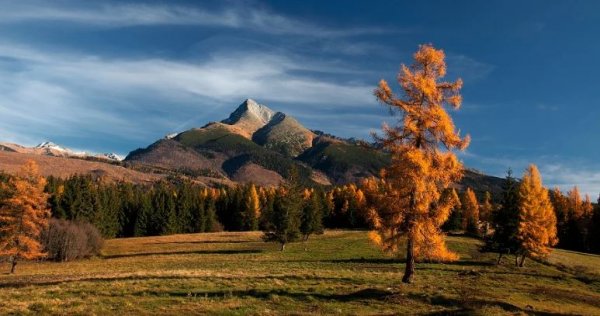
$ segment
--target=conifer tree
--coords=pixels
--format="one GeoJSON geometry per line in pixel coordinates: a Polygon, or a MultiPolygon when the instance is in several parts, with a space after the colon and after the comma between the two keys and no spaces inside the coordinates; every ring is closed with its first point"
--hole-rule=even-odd
{"type": "Polygon", "coordinates": [[[463,211],[463,220],[462,227],[465,232],[471,235],[478,236],[480,235],[479,226],[479,205],[476,197],[474,192],[471,188],[467,188],[462,197],[462,201],[461,203],[463,211]]]}
{"type": "Polygon", "coordinates": [[[462,166],[452,150],[466,148],[469,142],[468,138],[461,138],[444,106],[458,109],[462,101],[460,94],[462,83],[460,79],[455,82],[444,82],[440,80],[446,75],[445,53],[428,45],[422,45],[414,55],[415,62],[409,67],[403,65],[398,76],[398,82],[402,90],[400,98],[395,95],[385,80],[381,80],[375,94],[378,100],[389,108],[392,113],[400,113],[400,118],[395,126],[383,125],[384,136],[375,138],[392,156],[391,165],[384,170],[381,181],[372,180],[367,186],[370,192],[364,192],[367,196],[371,195],[371,217],[376,230],[371,236],[374,241],[389,251],[397,251],[400,245],[406,244],[406,268],[402,282],[411,283],[414,272],[414,266],[417,250],[434,249],[438,260],[454,260],[458,257],[446,249],[440,227],[447,219],[452,206],[441,200],[443,190],[462,177],[462,166]]]}
{"type": "Polygon", "coordinates": [[[300,229],[303,235],[303,240],[306,242],[311,234],[323,234],[323,220],[322,209],[317,192],[312,192],[307,198],[304,202],[302,214],[302,219],[300,229]]]}
{"type": "Polygon", "coordinates": [[[562,238],[561,246],[567,249],[581,251],[585,251],[586,245],[587,231],[590,215],[591,204],[589,201],[589,196],[587,203],[582,199],[577,185],[570,190],[567,193],[567,219],[565,232],[562,238]]]}
{"type": "Polygon", "coordinates": [[[596,253],[600,253],[600,196],[595,207],[591,218],[590,225],[590,234],[589,247],[591,252],[596,253]]]}
{"type": "Polygon", "coordinates": [[[138,198],[137,207],[137,214],[136,218],[133,232],[136,237],[156,235],[153,229],[152,216],[153,218],[153,208],[151,198],[149,194],[140,194],[138,198]]]}
{"type": "Polygon", "coordinates": [[[10,256],[11,265],[10,273],[14,273],[18,261],[22,259],[31,260],[41,258],[46,255],[40,242],[40,235],[47,226],[51,214],[47,204],[48,196],[44,191],[46,183],[45,179],[39,175],[37,163],[29,159],[22,167],[18,175],[10,180],[9,184],[10,197],[3,202],[0,208],[0,256],[10,256]]]}
{"type": "Polygon", "coordinates": [[[300,229],[302,206],[302,198],[300,189],[297,181],[297,170],[292,169],[288,180],[277,191],[274,201],[273,211],[267,224],[264,230],[263,240],[267,242],[276,242],[280,244],[280,250],[284,251],[287,244],[298,240],[301,235],[300,229]]]}
{"type": "Polygon", "coordinates": [[[500,264],[504,254],[516,253],[518,247],[518,243],[516,238],[519,225],[519,184],[512,175],[512,170],[509,169],[505,180],[502,197],[501,204],[498,210],[493,213],[492,218],[492,224],[494,232],[490,238],[486,239],[486,250],[499,253],[497,264],[500,264]]]}
{"type": "Polygon", "coordinates": [[[204,232],[212,232],[221,231],[222,227],[217,218],[216,203],[216,198],[211,196],[205,200],[205,206],[204,204],[205,211],[204,213],[206,217],[205,223],[204,232]]]}
{"type": "Polygon", "coordinates": [[[550,197],[555,213],[557,220],[557,235],[559,240],[558,247],[569,248],[569,240],[568,236],[569,230],[569,200],[561,191],[557,186],[549,192],[550,197]]]}
{"type": "Polygon", "coordinates": [[[547,189],[543,187],[540,174],[536,166],[531,164],[523,176],[519,189],[519,223],[517,235],[517,239],[519,243],[519,254],[522,256],[518,266],[522,267],[526,257],[537,258],[545,258],[551,251],[551,247],[557,243],[556,217],[551,203],[549,197],[547,189]]]}

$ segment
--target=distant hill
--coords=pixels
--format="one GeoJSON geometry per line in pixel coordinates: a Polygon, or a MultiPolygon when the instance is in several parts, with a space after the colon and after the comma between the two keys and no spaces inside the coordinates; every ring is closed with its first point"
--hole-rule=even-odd
{"type": "Polygon", "coordinates": [[[65,147],[61,146],[49,141],[45,141],[34,147],[28,147],[12,143],[0,143],[0,151],[13,152],[26,154],[41,155],[59,157],[86,158],[93,158],[102,160],[106,160],[110,162],[115,161],[122,161],[124,158],[114,153],[95,154],[83,152],[78,152],[65,147]]]}
{"type": "Polygon", "coordinates": [[[45,176],[53,176],[65,178],[77,174],[85,175],[87,174],[110,181],[124,181],[138,183],[150,183],[158,180],[164,177],[165,175],[146,173],[134,170],[102,161],[91,161],[80,159],[36,154],[32,153],[21,153],[13,151],[4,151],[0,150],[0,170],[13,174],[19,171],[20,167],[28,160],[34,160],[39,166],[41,174],[45,176]]]}

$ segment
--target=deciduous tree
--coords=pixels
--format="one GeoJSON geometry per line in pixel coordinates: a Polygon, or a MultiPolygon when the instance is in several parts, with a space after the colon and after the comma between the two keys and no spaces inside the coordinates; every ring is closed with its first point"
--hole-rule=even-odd
{"type": "Polygon", "coordinates": [[[11,273],[14,273],[18,261],[24,259],[30,260],[43,258],[46,254],[43,249],[40,238],[42,232],[47,226],[51,214],[47,203],[49,195],[44,192],[46,180],[39,175],[37,164],[30,159],[21,169],[17,177],[11,179],[9,184],[11,196],[3,202],[0,211],[0,256],[9,256],[11,260],[11,273]]]}
{"type": "Polygon", "coordinates": [[[489,234],[489,229],[491,217],[493,212],[494,208],[492,201],[492,197],[490,192],[486,191],[484,195],[484,197],[483,201],[480,206],[480,219],[483,223],[483,235],[486,236],[489,234]]]}
{"type": "Polygon", "coordinates": [[[446,231],[454,231],[462,229],[462,206],[460,202],[460,199],[458,194],[454,188],[448,188],[446,194],[450,194],[452,198],[456,201],[455,205],[452,207],[451,212],[447,221],[443,224],[442,229],[446,231]]]}
{"type": "Polygon", "coordinates": [[[243,219],[243,228],[246,230],[257,230],[260,216],[261,207],[259,197],[255,187],[252,183],[248,188],[246,194],[244,206],[243,219]]]}
{"type": "Polygon", "coordinates": [[[551,251],[551,247],[557,243],[557,239],[556,218],[553,207],[550,201],[547,189],[543,187],[541,176],[536,166],[531,164],[523,176],[519,189],[519,223],[517,235],[517,239],[520,243],[519,250],[521,257],[519,264],[522,267],[526,257],[537,258],[545,258],[551,251]]]}
{"type": "Polygon", "coordinates": [[[479,205],[476,197],[474,192],[471,188],[467,188],[462,197],[463,219],[462,227],[469,235],[479,236],[480,233],[479,228],[479,205]]]}
{"type": "Polygon", "coordinates": [[[413,280],[415,256],[427,256],[436,260],[457,259],[456,255],[451,253],[446,249],[440,226],[447,220],[452,204],[449,199],[442,199],[442,192],[453,182],[462,178],[462,167],[452,150],[466,148],[470,138],[461,138],[450,116],[446,111],[445,106],[459,109],[462,99],[460,93],[463,81],[448,82],[440,81],[446,74],[445,53],[429,45],[422,45],[414,55],[415,62],[410,66],[402,65],[398,78],[398,82],[401,88],[401,95],[397,96],[385,80],[381,80],[378,87],[374,92],[377,99],[394,113],[400,114],[400,118],[395,126],[383,125],[383,136],[375,136],[376,140],[392,155],[391,164],[382,173],[381,180],[372,179],[367,183],[365,195],[371,200],[371,217],[376,230],[371,236],[385,250],[396,251],[406,240],[406,269],[402,282],[409,283],[413,280]],[[432,248],[437,254],[431,253],[432,248]]]}

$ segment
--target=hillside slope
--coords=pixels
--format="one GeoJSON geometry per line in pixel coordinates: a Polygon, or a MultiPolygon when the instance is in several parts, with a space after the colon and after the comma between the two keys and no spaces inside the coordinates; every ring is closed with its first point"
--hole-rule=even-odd
{"type": "Polygon", "coordinates": [[[0,170],[11,174],[15,174],[27,160],[33,160],[39,165],[40,173],[44,176],[52,176],[64,178],[77,174],[84,175],[89,174],[95,177],[99,177],[111,181],[124,181],[136,183],[150,183],[159,180],[165,175],[146,173],[141,172],[120,166],[103,162],[95,161],[89,161],[81,159],[49,156],[43,155],[0,151],[0,170]]]}

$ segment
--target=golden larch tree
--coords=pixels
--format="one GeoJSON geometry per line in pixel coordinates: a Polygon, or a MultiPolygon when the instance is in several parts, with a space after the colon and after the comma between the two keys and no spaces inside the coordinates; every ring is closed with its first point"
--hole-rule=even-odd
{"type": "Polygon", "coordinates": [[[567,192],[567,196],[569,203],[569,217],[574,219],[578,219],[582,218],[584,214],[583,203],[579,190],[577,186],[574,186],[571,190],[567,192]]]}
{"type": "Polygon", "coordinates": [[[383,136],[374,135],[376,139],[392,156],[390,165],[383,170],[380,179],[370,179],[365,181],[364,192],[370,206],[370,217],[375,230],[370,237],[385,250],[397,251],[401,245],[406,244],[406,269],[402,281],[409,284],[413,279],[415,259],[434,260],[454,260],[458,257],[446,249],[443,235],[439,227],[448,219],[452,205],[451,198],[442,199],[442,193],[451,183],[459,180],[462,176],[462,165],[452,150],[466,148],[470,138],[461,138],[445,108],[447,106],[458,109],[462,101],[460,93],[463,81],[448,82],[440,81],[446,74],[445,53],[429,45],[421,45],[414,55],[414,63],[410,66],[402,66],[397,78],[402,94],[397,96],[385,80],[381,80],[374,93],[379,102],[389,107],[390,113],[399,114],[398,122],[393,126],[383,125],[383,136]]]}
{"type": "Polygon", "coordinates": [[[47,228],[50,215],[50,210],[47,205],[48,195],[44,191],[46,180],[39,175],[37,164],[31,160],[24,164],[17,176],[10,180],[8,185],[12,196],[5,201],[0,209],[0,256],[9,256],[11,261],[11,273],[14,273],[18,261],[23,259],[30,260],[42,258],[46,255],[40,242],[40,236],[43,230],[47,228]]]}
{"type": "Polygon", "coordinates": [[[258,224],[260,216],[261,208],[260,201],[255,185],[251,184],[248,190],[245,202],[245,214],[247,225],[246,223],[246,228],[252,230],[258,230],[258,224]]]}
{"type": "Polygon", "coordinates": [[[523,176],[519,189],[519,223],[517,237],[520,249],[518,253],[521,257],[520,261],[517,265],[522,266],[526,257],[537,258],[545,258],[551,251],[551,247],[555,245],[558,241],[557,236],[557,221],[553,207],[549,197],[548,190],[543,187],[541,176],[536,166],[532,164],[528,168],[523,176]]]}
{"type": "Polygon", "coordinates": [[[476,196],[474,192],[471,188],[467,188],[463,195],[461,203],[463,208],[463,219],[462,227],[467,233],[475,235],[479,235],[479,204],[477,200],[476,196]]]}

